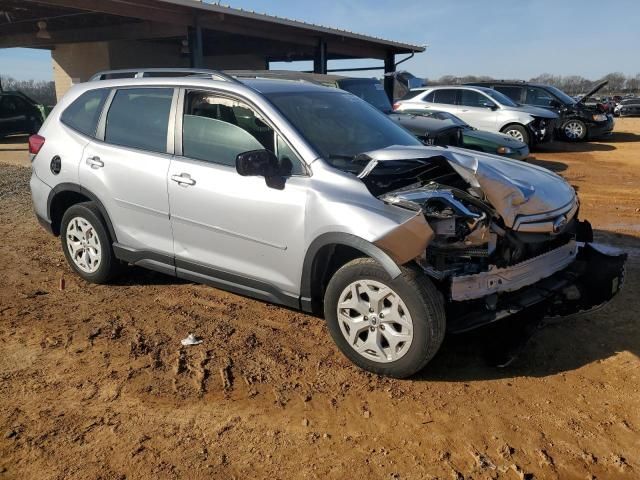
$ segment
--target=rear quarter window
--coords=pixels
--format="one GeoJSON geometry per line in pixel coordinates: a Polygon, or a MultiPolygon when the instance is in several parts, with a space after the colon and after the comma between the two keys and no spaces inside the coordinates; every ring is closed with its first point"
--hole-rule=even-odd
{"type": "Polygon", "coordinates": [[[400,99],[403,100],[408,100],[416,97],[425,92],[423,91],[425,90],[412,90],[408,92],[400,99]]]}
{"type": "Polygon", "coordinates": [[[79,96],[61,115],[61,122],[75,130],[89,136],[95,136],[98,122],[106,99],[109,93],[109,89],[98,89],[86,92],[79,96]]]}

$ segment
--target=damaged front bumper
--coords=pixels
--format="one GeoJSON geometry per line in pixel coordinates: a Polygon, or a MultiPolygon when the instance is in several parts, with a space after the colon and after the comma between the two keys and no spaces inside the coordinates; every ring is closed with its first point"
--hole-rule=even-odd
{"type": "Polygon", "coordinates": [[[565,246],[512,267],[461,277],[460,282],[452,281],[452,296],[456,296],[450,304],[448,315],[448,330],[452,332],[468,331],[496,321],[534,306],[538,305],[545,316],[565,316],[598,308],[610,301],[621,289],[624,278],[624,270],[627,254],[607,246],[591,243],[571,242],[565,246]],[[487,289],[483,298],[478,298],[475,293],[484,285],[487,289]]]}

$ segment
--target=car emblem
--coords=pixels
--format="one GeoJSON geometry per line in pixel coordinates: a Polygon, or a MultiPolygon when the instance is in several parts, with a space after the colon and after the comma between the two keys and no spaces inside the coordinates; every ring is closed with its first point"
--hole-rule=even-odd
{"type": "Polygon", "coordinates": [[[563,230],[567,223],[567,219],[566,216],[562,215],[556,219],[553,225],[553,231],[554,233],[558,233],[563,230]]]}

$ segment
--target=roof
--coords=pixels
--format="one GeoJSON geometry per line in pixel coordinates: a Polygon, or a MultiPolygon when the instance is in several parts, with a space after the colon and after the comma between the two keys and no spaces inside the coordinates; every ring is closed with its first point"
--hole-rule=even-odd
{"type": "Polygon", "coordinates": [[[156,0],[163,3],[183,6],[195,9],[227,15],[239,18],[243,18],[267,22],[269,23],[315,31],[319,33],[332,35],[352,39],[362,40],[375,43],[403,51],[407,53],[414,52],[425,52],[426,46],[400,42],[373,36],[361,34],[355,32],[283,17],[276,16],[224,5],[207,3],[197,0],[156,0]]]}

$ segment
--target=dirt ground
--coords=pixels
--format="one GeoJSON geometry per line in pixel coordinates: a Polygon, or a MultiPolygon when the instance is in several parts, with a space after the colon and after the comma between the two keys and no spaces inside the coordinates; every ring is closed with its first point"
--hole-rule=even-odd
{"type": "Polygon", "coordinates": [[[597,312],[549,323],[537,332],[518,360],[505,370],[486,366],[478,336],[450,337],[426,371],[408,381],[389,380],[356,369],[336,350],[321,319],[132,267],[116,286],[89,285],[70,272],[57,240],[40,229],[31,211],[24,138],[0,146],[0,478],[25,479],[376,478],[386,479],[541,478],[581,479],[640,478],[640,296],[640,119],[618,120],[615,135],[604,141],[571,145],[555,143],[535,152],[531,161],[559,172],[579,188],[583,216],[593,222],[597,238],[629,251],[625,290],[610,305],[597,312]],[[204,337],[204,344],[184,349],[179,343],[191,331],[204,337]],[[58,289],[61,277],[67,282],[64,290],[58,289]]]}

